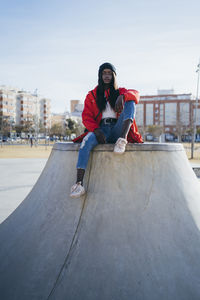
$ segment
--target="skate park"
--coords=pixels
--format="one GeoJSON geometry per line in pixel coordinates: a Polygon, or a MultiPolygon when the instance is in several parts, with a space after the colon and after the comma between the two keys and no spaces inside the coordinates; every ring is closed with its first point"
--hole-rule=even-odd
{"type": "Polygon", "coordinates": [[[200,299],[200,270],[199,266],[200,244],[199,226],[200,222],[200,192],[199,183],[189,163],[181,144],[159,144],[155,143],[129,144],[123,157],[113,155],[113,145],[99,145],[92,152],[85,182],[87,194],[79,199],[69,199],[68,194],[75,177],[75,167],[79,146],[65,143],[56,143],[47,163],[37,182],[27,197],[13,213],[0,225],[1,258],[0,294],[2,299],[161,299],[200,299]]]}

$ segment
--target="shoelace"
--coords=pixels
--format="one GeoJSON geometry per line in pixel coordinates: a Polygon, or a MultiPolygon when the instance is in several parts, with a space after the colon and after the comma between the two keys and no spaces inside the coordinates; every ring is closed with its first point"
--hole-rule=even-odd
{"type": "Polygon", "coordinates": [[[120,148],[124,148],[122,147],[126,144],[125,141],[121,140],[120,139],[118,144],[120,148]]]}
{"type": "Polygon", "coordinates": [[[81,184],[80,183],[76,183],[72,188],[72,191],[70,192],[73,192],[78,189],[81,184]]]}

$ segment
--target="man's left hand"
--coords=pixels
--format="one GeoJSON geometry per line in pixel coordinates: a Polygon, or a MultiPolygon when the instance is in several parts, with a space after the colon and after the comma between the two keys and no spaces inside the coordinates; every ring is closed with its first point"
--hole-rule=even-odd
{"type": "Polygon", "coordinates": [[[116,101],[115,106],[115,111],[117,112],[121,112],[123,109],[124,100],[124,96],[123,95],[119,95],[116,101]]]}

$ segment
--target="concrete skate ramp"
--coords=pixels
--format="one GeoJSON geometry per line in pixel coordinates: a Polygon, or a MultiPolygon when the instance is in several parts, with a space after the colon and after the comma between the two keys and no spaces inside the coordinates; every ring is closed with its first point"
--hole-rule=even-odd
{"type": "Polygon", "coordinates": [[[77,300],[174,300],[195,300],[200,298],[200,185],[189,164],[182,146],[178,144],[144,144],[128,145],[126,153],[120,157],[113,154],[113,145],[97,146],[91,156],[85,181],[87,195],[79,199],[70,199],[68,196],[71,185],[75,182],[76,172],[75,167],[78,154],[79,145],[60,143],[54,145],[51,155],[44,170],[32,191],[12,215],[0,225],[0,300],[30,300],[34,299],[77,300]]]}

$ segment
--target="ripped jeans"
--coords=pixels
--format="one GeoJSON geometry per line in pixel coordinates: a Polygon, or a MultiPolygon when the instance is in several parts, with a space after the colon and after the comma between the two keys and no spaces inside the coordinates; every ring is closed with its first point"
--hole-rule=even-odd
{"type": "MultiPolygon", "coordinates": [[[[123,111],[121,112],[120,116],[115,124],[104,124],[100,125],[100,127],[106,138],[106,143],[115,143],[120,136],[121,136],[123,121],[129,119],[133,120],[135,117],[135,102],[133,101],[126,101],[124,105],[123,111]]],[[[89,132],[84,138],[82,142],[80,147],[77,165],[77,169],[86,169],[89,160],[90,152],[98,143],[98,142],[94,133],[93,132],[89,132]]]]}

